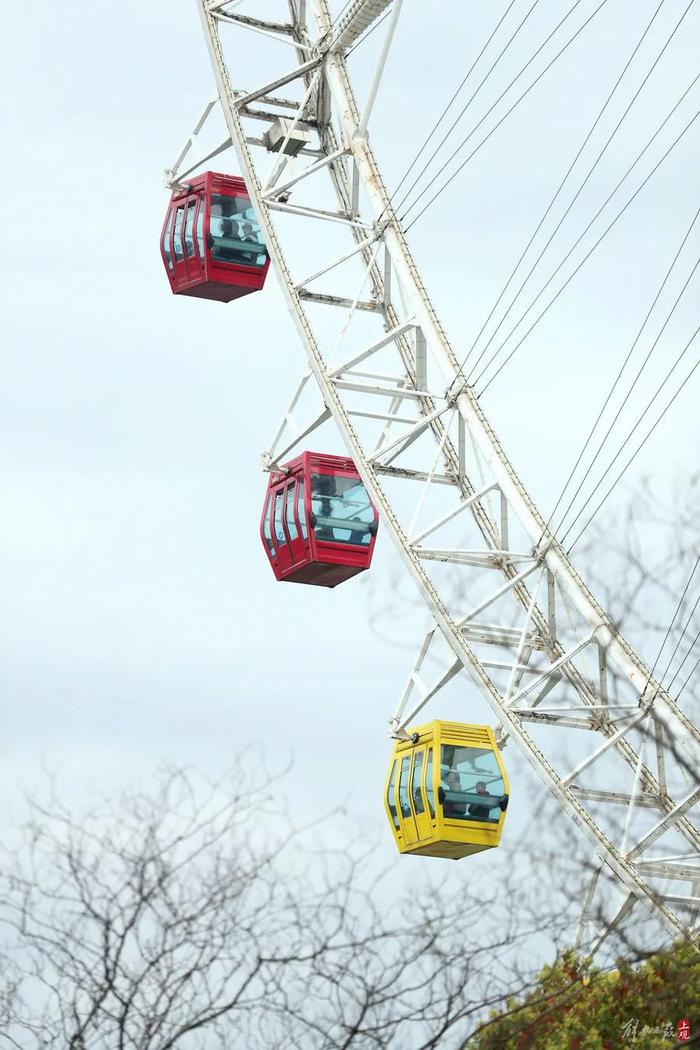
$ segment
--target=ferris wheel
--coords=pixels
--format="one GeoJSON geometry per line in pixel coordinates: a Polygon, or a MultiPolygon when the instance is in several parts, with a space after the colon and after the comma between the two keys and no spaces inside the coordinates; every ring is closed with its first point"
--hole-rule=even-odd
{"type": "Polygon", "coordinates": [[[694,771],[700,767],[700,733],[620,633],[569,560],[564,546],[517,476],[431,303],[368,139],[370,121],[404,0],[349,0],[333,19],[326,0],[275,0],[276,15],[262,17],[242,0],[197,0],[219,95],[208,102],[167,178],[174,195],[163,230],[162,249],[174,291],[227,301],[262,288],[269,264],[276,273],[308,361],[263,464],[271,479],[261,532],[276,576],[332,586],[369,566],[379,523],[383,540],[389,536],[429,611],[430,623],[390,722],[397,747],[411,748],[417,716],[429,705],[437,710],[441,692],[465,672],[491,707],[497,720],[494,751],[511,739],[591,844],[597,861],[583,903],[586,922],[600,872],[612,873],[621,892],[616,912],[593,940],[598,944],[640,904],[653,912],[674,934],[695,937],[700,929],[700,833],[692,819],[700,794],[694,771]],[[347,551],[329,567],[310,551],[310,532],[338,525],[329,510],[309,502],[311,478],[333,475],[355,508],[347,551]],[[367,35],[384,34],[365,102],[359,106],[348,73],[347,56],[367,35]],[[348,457],[315,457],[305,450],[313,433],[330,419],[341,432],[348,457]],[[254,48],[266,77],[257,86],[239,84],[238,55],[254,48]],[[224,114],[226,137],[211,149],[199,149],[201,133],[216,110],[224,114]],[[238,162],[236,175],[198,174],[215,156],[232,146],[238,162]],[[275,546],[275,515],[290,515],[294,512],[288,564],[275,546]],[[313,246],[317,265],[303,270],[294,247],[300,240],[313,246]],[[317,412],[300,417],[313,378],[321,395],[317,412]],[[470,604],[452,578],[468,572],[470,604]],[[336,336],[316,320],[325,312],[336,319],[336,336]]]}

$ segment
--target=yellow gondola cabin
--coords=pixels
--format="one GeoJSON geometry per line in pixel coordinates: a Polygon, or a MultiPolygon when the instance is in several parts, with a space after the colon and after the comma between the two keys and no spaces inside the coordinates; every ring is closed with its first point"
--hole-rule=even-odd
{"type": "Polygon", "coordinates": [[[411,739],[396,741],[383,798],[389,822],[400,853],[458,859],[499,845],[509,794],[508,779],[491,728],[487,726],[435,721],[411,731],[411,739]]]}

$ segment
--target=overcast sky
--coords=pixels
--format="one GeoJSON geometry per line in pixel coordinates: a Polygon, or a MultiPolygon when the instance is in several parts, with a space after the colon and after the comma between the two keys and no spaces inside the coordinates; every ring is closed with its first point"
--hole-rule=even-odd
{"type": "MultiPolygon", "coordinates": [[[[149,773],[163,759],[217,772],[242,748],[263,746],[272,766],[295,759],[286,787],[291,809],[307,819],[344,800],[380,834],[387,858],[394,848],[382,825],[381,792],[389,750],[385,726],[403,687],[413,652],[380,638],[369,617],[393,584],[396,561],[380,537],[373,573],[334,590],[275,585],[257,533],[266,477],[258,469],[303,360],[273,275],[263,292],[227,306],[171,295],[157,247],[168,196],[162,180],[214,86],[194,4],[40,2],[5,11],[1,71],[6,106],[2,389],[2,663],[4,796],[39,782],[43,765],[58,770],[70,796],[149,773]]],[[[535,499],[547,510],[697,208],[700,129],[698,120],[482,401],[535,499]]],[[[465,353],[658,2],[609,0],[580,38],[408,234],[422,272],[454,345],[465,353]]],[[[406,1],[370,134],[388,184],[393,188],[507,4],[477,0],[406,1]]],[[[581,229],[697,72],[700,8],[693,6],[572,214],[572,229],[581,229]]],[[[652,474],[662,502],[696,469],[698,382],[693,380],[636,465],[632,477],[652,474]]],[[[666,0],[598,140],[601,146],[688,4],[666,0]]],[[[504,87],[561,16],[563,4],[542,0],[494,82],[504,87]]],[[[698,280],[694,280],[673,317],[647,390],[698,323],[698,280]]],[[[508,755],[521,779],[513,785],[515,829],[527,813],[535,781],[508,755]]],[[[380,28],[349,60],[361,89],[384,30],[380,28]]],[[[420,608],[403,623],[382,625],[393,640],[417,639],[426,617],[420,608]]],[[[676,294],[700,252],[696,228],[679,263],[676,294]]],[[[677,134],[700,107],[697,84],[672,122],[677,134]]],[[[251,36],[240,85],[253,87],[256,38],[251,36]]],[[[272,11],[276,4],[247,1],[241,9],[272,11]]],[[[468,711],[492,720],[475,702],[468,711]]],[[[229,153],[216,164],[234,170],[229,153]]]]}

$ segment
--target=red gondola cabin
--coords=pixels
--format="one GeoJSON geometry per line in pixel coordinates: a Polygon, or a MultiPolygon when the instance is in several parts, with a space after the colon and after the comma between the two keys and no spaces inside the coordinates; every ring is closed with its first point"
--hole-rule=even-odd
{"type": "Polygon", "coordinates": [[[173,193],[161,233],[161,253],[173,293],[227,302],[261,289],[264,284],[270,261],[243,178],[207,172],[192,181],[185,190],[173,193]]]}
{"type": "Polygon", "coordinates": [[[277,580],[333,587],[370,567],[378,526],[378,516],[351,458],[307,452],[286,464],[283,471],[271,474],[260,527],[263,544],[277,580]]]}

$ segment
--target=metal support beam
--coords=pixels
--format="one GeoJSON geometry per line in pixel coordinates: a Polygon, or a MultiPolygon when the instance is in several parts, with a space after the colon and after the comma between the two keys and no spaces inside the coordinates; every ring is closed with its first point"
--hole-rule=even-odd
{"type": "Polygon", "coordinates": [[[345,50],[349,49],[390,4],[392,0],[352,0],[348,9],[343,11],[331,46],[335,50],[345,50]]]}
{"type": "Polygon", "coordinates": [[[365,360],[379,350],[390,344],[403,335],[412,330],[415,326],[414,320],[410,318],[389,331],[385,335],[339,366],[329,370],[329,377],[334,378],[340,376],[365,360]]]}
{"type": "Polygon", "coordinates": [[[629,851],[626,855],[628,859],[633,860],[656,841],[662,834],[676,824],[679,819],[700,800],[700,787],[696,787],[682,800],[674,806],[672,810],[663,816],[629,851]]]}
{"type": "Polygon", "coordinates": [[[308,61],[267,83],[262,87],[236,97],[236,106],[240,109],[252,101],[259,99],[280,87],[302,77],[307,73],[316,69],[322,62],[322,58],[313,58],[308,61]]]}

